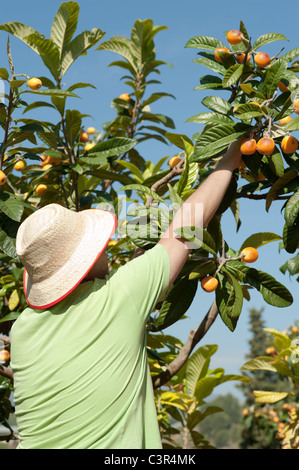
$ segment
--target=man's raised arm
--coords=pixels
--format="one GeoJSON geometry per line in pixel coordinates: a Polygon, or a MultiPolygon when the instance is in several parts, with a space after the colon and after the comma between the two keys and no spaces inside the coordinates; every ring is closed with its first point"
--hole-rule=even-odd
{"type": "Polygon", "coordinates": [[[191,250],[186,246],[185,241],[174,230],[186,226],[200,227],[205,228],[216,212],[225,194],[231,180],[234,169],[240,166],[242,159],[240,148],[243,138],[231,144],[226,153],[220,161],[215,169],[199,187],[181,206],[176,213],[168,229],[162,236],[158,243],[165,246],[169,254],[170,260],[170,285],[172,284],[180,272],[186,261],[191,250]],[[200,204],[203,210],[198,210],[200,204]]]}

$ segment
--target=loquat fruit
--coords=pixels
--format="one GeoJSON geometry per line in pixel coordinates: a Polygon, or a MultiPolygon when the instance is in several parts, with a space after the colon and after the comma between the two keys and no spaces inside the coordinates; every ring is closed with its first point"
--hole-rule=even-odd
{"type": "Polygon", "coordinates": [[[4,185],[6,181],[6,177],[5,173],[1,170],[0,171],[0,185],[4,185]]]}
{"type": "Polygon", "coordinates": [[[88,142],[89,138],[89,134],[87,132],[83,131],[80,133],[79,142],[88,142]]]}
{"type": "Polygon", "coordinates": [[[264,68],[269,64],[271,60],[270,56],[266,53],[262,52],[258,52],[254,57],[254,61],[256,65],[260,68],[264,68]]]}
{"type": "Polygon", "coordinates": [[[251,247],[245,247],[241,252],[240,256],[241,256],[243,261],[247,263],[251,263],[256,261],[258,258],[258,252],[255,248],[251,247]]]}
{"type": "Polygon", "coordinates": [[[42,81],[40,79],[36,78],[32,78],[28,80],[27,84],[29,88],[36,91],[36,90],[40,89],[42,85],[42,81]]]}
{"type": "Polygon", "coordinates": [[[10,358],[10,354],[8,350],[3,349],[3,350],[0,351],[0,360],[1,362],[5,362],[9,360],[10,358]]]}
{"type": "Polygon", "coordinates": [[[182,159],[178,156],[174,157],[173,157],[169,160],[168,165],[172,168],[174,168],[181,160],[182,159]]]}
{"type": "Polygon", "coordinates": [[[223,52],[228,53],[230,52],[228,48],[224,47],[218,47],[220,48],[216,48],[214,52],[215,58],[217,62],[222,63],[222,60],[218,53],[219,52],[223,52]]]}
{"type": "Polygon", "coordinates": [[[292,326],[291,331],[293,333],[297,333],[298,332],[298,328],[296,326],[292,326]]]}
{"type": "Polygon", "coordinates": [[[230,30],[227,34],[227,41],[231,44],[235,45],[236,44],[240,44],[238,43],[242,42],[242,34],[240,31],[236,30],[230,30]]]}
{"type": "Polygon", "coordinates": [[[296,114],[299,114],[299,100],[296,100],[293,104],[293,109],[296,114]]]}
{"type": "Polygon", "coordinates": [[[47,190],[47,185],[43,184],[39,184],[36,188],[36,193],[40,196],[42,196],[47,190]]]}
{"type": "Polygon", "coordinates": [[[113,246],[117,244],[117,240],[111,240],[108,242],[108,246],[113,246]]]}
{"type": "Polygon", "coordinates": [[[23,171],[25,167],[25,162],[21,160],[20,160],[16,162],[14,166],[14,169],[18,171],[23,171]]]}
{"type": "Polygon", "coordinates": [[[287,123],[291,121],[292,120],[291,116],[286,116],[286,117],[279,120],[278,123],[282,125],[287,123]]]}
{"type": "Polygon", "coordinates": [[[257,150],[260,154],[267,155],[269,155],[268,156],[272,154],[275,148],[275,143],[273,139],[268,137],[262,137],[257,143],[257,150]]]}
{"type": "Polygon", "coordinates": [[[87,152],[93,148],[95,144],[93,143],[89,143],[87,144],[86,144],[84,149],[85,151],[86,152],[87,152]]]}
{"type": "Polygon", "coordinates": [[[255,139],[249,139],[242,143],[242,144],[240,148],[242,154],[245,155],[251,155],[255,153],[257,146],[255,139]]]}
{"type": "Polygon", "coordinates": [[[119,98],[124,100],[126,101],[130,101],[131,99],[128,93],[124,93],[120,95],[119,98]]]}
{"type": "Polygon", "coordinates": [[[298,141],[294,136],[288,135],[286,136],[284,136],[281,142],[281,148],[284,154],[292,154],[297,151],[298,147],[298,141]]]}
{"type": "MultiPolygon", "coordinates": [[[[242,54],[236,54],[236,61],[240,64],[242,64],[244,61],[245,57],[245,53],[240,53],[242,54]]],[[[247,54],[246,64],[247,63],[251,60],[251,55],[249,54],[247,54]]]]}
{"type": "Polygon", "coordinates": [[[247,409],[243,409],[242,412],[242,414],[243,416],[247,416],[248,414],[248,410],[247,409]]]}
{"type": "Polygon", "coordinates": [[[206,276],[201,282],[201,286],[203,290],[209,293],[215,291],[218,285],[218,280],[214,277],[210,276],[206,276]]]}
{"type": "Polygon", "coordinates": [[[95,128],[93,127],[88,127],[87,129],[87,133],[90,135],[94,134],[95,132],[95,128]]]}

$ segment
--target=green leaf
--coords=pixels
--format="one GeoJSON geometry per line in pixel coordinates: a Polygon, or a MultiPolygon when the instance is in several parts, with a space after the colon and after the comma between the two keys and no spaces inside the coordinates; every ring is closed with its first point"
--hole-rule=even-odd
{"type": "Polygon", "coordinates": [[[15,89],[21,87],[25,82],[26,84],[27,80],[19,80],[15,79],[15,80],[10,81],[10,85],[11,89],[15,89]]]}
{"type": "Polygon", "coordinates": [[[289,393],[285,392],[262,391],[261,391],[257,391],[253,391],[255,398],[256,403],[263,403],[261,404],[270,403],[275,403],[289,396],[289,393]]]}
{"type": "Polygon", "coordinates": [[[169,184],[167,184],[169,191],[169,195],[171,203],[172,208],[174,212],[174,214],[183,203],[184,202],[175,189],[169,184]]]}
{"type": "Polygon", "coordinates": [[[222,82],[222,87],[227,88],[237,82],[237,81],[241,76],[243,72],[244,66],[243,64],[235,64],[230,67],[229,67],[224,76],[222,82]]]}
{"type": "Polygon", "coordinates": [[[234,112],[234,116],[239,119],[242,120],[252,120],[250,119],[257,117],[265,115],[261,108],[257,105],[248,103],[249,104],[244,104],[238,105],[237,109],[234,112]]]}
{"type": "Polygon", "coordinates": [[[187,136],[183,134],[179,134],[167,132],[165,132],[165,136],[170,142],[183,150],[185,150],[184,140],[188,142],[192,147],[193,145],[193,143],[191,139],[187,136]]]}
{"type": "Polygon", "coordinates": [[[241,262],[235,261],[226,263],[226,269],[238,279],[245,284],[249,284],[260,292],[267,303],[276,307],[284,308],[291,305],[293,301],[293,298],[289,290],[269,274],[257,269],[246,266],[241,262]]]}
{"type": "Polygon", "coordinates": [[[206,345],[197,349],[187,361],[186,370],[186,380],[189,393],[192,398],[195,392],[197,383],[201,378],[205,377],[208,371],[211,356],[217,352],[218,346],[216,345],[206,345]]]}
{"type": "Polygon", "coordinates": [[[184,226],[176,229],[175,230],[176,233],[189,242],[189,247],[191,244],[192,249],[196,249],[200,248],[211,253],[214,256],[216,256],[215,248],[215,244],[212,238],[208,232],[204,229],[200,227],[194,227],[184,226]]]}
{"type": "Polygon", "coordinates": [[[17,319],[19,317],[20,313],[21,312],[10,312],[10,313],[6,315],[0,319],[0,323],[3,323],[7,321],[13,321],[17,319]]]}
{"type": "Polygon", "coordinates": [[[275,341],[275,345],[276,349],[280,352],[285,349],[287,349],[292,346],[292,340],[285,334],[279,331],[272,328],[264,328],[265,331],[269,333],[274,337],[275,341]]]}
{"type": "Polygon", "coordinates": [[[299,130],[299,116],[294,118],[284,126],[284,129],[286,132],[297,131],[299,130]]]}
{"type": "Polygon", "coordinates": [[[208,261],[203,261],[199,264],[193,269],[192,270],[189,275],[189,279],[195,279],[214,273],[216,270],[216,265],[214,261],[210,260],[208,261]]]}
{"type": "Polygon", "coordinates": [[[240,253],[245,247],[253,247],[257,249],[258,248],[270,242],[278,241],[282,239],[282,237],[274,233],[270,232],[261,232],[250,235],[244,242],[243,242],[239,250],[240,253]]]}
{"type": "Polygon", "coordinates": [[[275,181],[267,194],[266,201],[266,211],[268,211],[272,203],[276,198],[280,192],[282,188],[284,188],[289,182],[293,180],[297,177],[297,173],[295,171],[291,170],[286,170],[286,171],[283,176],[282,176],[275,181]]]}
{"type": "Polygon", "coordinates": [[[292,226],[297,218],[299,213],[299,190],[293,194],[287,202],[286,206],[285,207],[284,216],[286,223],[288,226],[292,226]]]}
{"type": "Polygon", "coordinates": [[[34,29],[29,26],[19,22],[8,22],[0,25],[0,30],[6,31],[22,41],[30,47],[36,52],[38,52],[38,51],[37,47],[33,44],[31,44],[27,41],[26,37],[32,34],[39,34],[37,30],[34,29]]]}
{"type": "Polygon", "coordinates": [[[267,96],[271,97],[276,90],[278,84],[285,75],[285,74],[288,64],[287,60],[279,59],[272,64],[270,68],[268,68],[266,74],[265,83],[267,94],[267,96]]]}
{"type": "Polygon", "coordinates": [[[194,59],[193,62],[197,63],[200,65],[205,66],[210,69],[217,73],[224,76],[226,72],[226,68],[215,60],[209,58],[203,57],[199,57],[201,58],[194,59]]]}
{"type": "Polygon", "coordinates": [[[197,280],[190,281],[188,278],[182,278],[175,283],[168,292],[164,298],[156,324],[157,331],[163,330],[178,321],[186,312],[189,308],[195,296],[197,290],[198,284],[197,280]]]}
{"type": "Polygon", "coordinates": [[[51,29],[51,38],[58,48],[59,49],[60,57],[62,56],[63,52],[70,42],[76,30],[80,8],[78,3],[74,1],[68,1],[61,4],[55,16],[51,29]]]}
{"type": "Polygon", "coordinates": [[[241,370],[252,370],[250,371],[257,370],[266,370],[274,372],[276,372],[276,369],[274,365],[274,361],[272,357],[266,356],[262,356],[255,358],[248,361],[241,367],[241,370]]]}
{"type": "Polygon", "coordinates": [[[191,122],[209,124],[223,124],[221,123],[233,124],[233,123],[232,119],[228,116],[215,112],[204,112],[206,113],[201,113],[194,116],[188,119],[186,122],[191,122]]]}
{"type": "Polygon", "coordinates": [[[127,152],[131,149],[137,144],[136,140],[123,137],[117,137],[106,140],[98,142],[87,152],[88,156],[91,156],[96,153],[98,154],[101,153],[105,157],[119,156],[120,155],[127,152]]]}
{"type": "Polygon", "coordinates": [[[216,302],[219,312],[221,318],[224,323],[231,331],[235,330],[242,309],[243,301],[243,293],[242,289],[237,280],[233,276],[229,275],[228,271],[223,269],[225,275],[218,275],[219,283],[215,293],[216,295],[216,302]]]}
{"type": "Polygon", "coordinates": [[[3,80],[7,80],[9,77],[9,71],[8,73],[7,69],[4,68],[0,68],[0,78],[5,79],[3,80]]]}
{"type": "Polygon", "coordinates": [[[236,197],[237,187],[237,182],[236,177],[232,176],[231,180],[222,200],[216,212],[216,215],[219,215],[223,213],[229,208],[231,207],[234,202],[236,197]]]}
{"type": "Polygon", "coordinates": [[[67,110],[65,114],[65,122],[66,132],[69,143],[72,147],[78,136],[80,132],[82,121],[82,117],[81,113],[77,110],[67,110]]]}
{"type": "Polygon", "coordinates": [[[16,252],[16,235],[20,224],[18,222],[14,221],[4,214],[1,214],[0,221],[0,249],[6,254],[12,258],[18,260],[18,256],[16,252]]]}
{"type": "Polygon", "coordinates": [[[218,113],[225,115],[231,110],[231,104],[229,103],[225,100],[217,96],[208,96],[202,100],[202,104],[212,110],[218,113]]]}
{"type": "Polygon", "coordinates": [[[104,32],[97,28],[93,28],[93,31],[85,31],[77,36],[70,42],[68,46],[64,51],[61,61],[61,77],[63,77],[69,68],[78,57],[86,53],[86,51],[98,43],[100,39],[104,36],[104,32]]]}
{"type": "Polygon", "coordinates": [[[225,124],[216,125],[209,129],[199,136],[199,137],[196,141],[195,151],[193,155],[190,159],[190,162],[195,161],[200,162],[204,162],[210,160],[210,159],[226,149],[229,145],[231,143],[237,140],[241,136],[246,134],[246,129],[237,130],[232,126],[225,124]]]}
{"type": "Polygon", "coordinates": [[[284,265],[280,267],[280,271],[284,273],[284,275],[287,269],[291,275],[299,274],[299,252],[295,257],[288,259],[284,265]]]}
{"type": "Polygon", "coordinates": [[[2,191],[4,192],[0,192],[0,210],[13,220],[19,222],[21,221],[22,215],[24,210],[24,206],[21,200],[10,193],[6,192],[2,191]]]}
{"type": "Polygon", "coordinates": [[[150,113],[146,112],[148,113],[142,113],[141,116],[140,120],[142,121],[147,120],[155,122],[159,122],[163,124],[165,126],[174,129],[175,127],[173,120],[169,117],[161,114],[154,114],[150,113]]]}
{"type": "Polygon", "coordinates": [[[55,108],[52,104],[42,101],[36,101],[27,106],[26,107],[23,112],[24,115],[27,112],[33,110],[31,109],[36,109],[42,107],[49,107],[55,109],[55,108]]]}
{"type": "Polygon", "coordinates": [[[114,52],[119,54],[126,59],[134,71],[134,74],[138,72],[137,68],[136,61],[132,52],[132,44],[130,40],[125,37],[121,36],[113,36],[110,40],[102,42],[95,50],[104,50],[114,52]]]}
{"type": "Polygon", "coordinates": [[[268,33],[260,36],[255,42],[252,47],[253,50],[256,50],[274,41],[283,40],[287,40],[287,39],[284,35],[277,33],[268,33]]]}
{"type": "Polygon", "coordinates": [[[52,39],[45,39],[45,37],[39,33],[34,33],[29,35],[25,38],[29,46],[33,48],[39,54],[45,65],[49,70],[54,78],[58,81],[60,74],[60,63],[59,50],[55,43],[54,43],[52,39]]]}
{"type": "Polygon", "coordinates": [[[37,91],[31,90],[27,90],[22,93],[31,93],[37,95],[49,96],[54,97],[72,97],[79,98],[79,96],[69,91],[60,89],[47,89],[43,90],[35,90],[37,91]]]}
{"type": "Polygon", "coordinates": [[[140,192],[152,197],[155,200],[157,200],[161,202],[164,202],[164,200],[153,191],[149,188],[143,185],[139,184],[130,184],[123,187],[118,190],[119,191],[136,190],[134,191],[140,192]]]}
{"type": "Polygon", "coordinates": [[[213,37],[205,36],[199,36],[192,38],[186,43],[185,47],[188,48],[195,48],[207,50],[214,50],[219,47],[225,47],[223,43],[219,40],[213,37]]]}
{"type": "Polygon", "coordinates": [[[283,239],[284,249],[289,253],[294,253],[297,249],[299,241],[299,224],[295,224],[289,227],[287,223],[285,223],[283,229],[283,239]]]}
{"type": "Polygon", "coordinates": [[[194,87],[194,90],[211,89],[222,89],[223,87],[221,78],[218,77],[213,75],[206,75],[202,77],[201,76],[200,81],[201,85],[194,87]]]}

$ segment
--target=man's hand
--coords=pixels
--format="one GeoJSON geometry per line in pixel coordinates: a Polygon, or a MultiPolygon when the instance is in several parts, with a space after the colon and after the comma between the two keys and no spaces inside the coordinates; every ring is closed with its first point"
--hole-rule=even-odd
{"type": "Polygon", "coordinates": [[[230,144],[226,152],[223,157],[219,162],[216,168],[217,169],[219,169],[223,167],[230,168],[233,170],[241,166],[242,162],[242,154],[240,150],[240,148],[243,142],[248,139],[248,135],[230,144]]]}

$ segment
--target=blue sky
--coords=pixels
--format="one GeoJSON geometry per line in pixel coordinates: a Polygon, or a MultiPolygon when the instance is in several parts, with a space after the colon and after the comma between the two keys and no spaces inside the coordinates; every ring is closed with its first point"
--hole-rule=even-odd
{"type": "MultiPolygon", "coordinates": [[[[150,91],[163,91],[175,95],[176,99],[164,98],[152,106],[153,112],[166,114],[174,120],[177,132],[192,136],[198,129],[198,124],[185,123],[188,118],[207,109],[200,103],[210,92],[193,90],[199,83],[199,78],[210,71],[193,62],[198,52],[194,49],[186,49],[185,45],[190,38],[201,35],[213,36],[225,41],[224,31],[238,28],[241,19],[253,40],[265,33],[280,33],[285,35],[289,41],[281,41],[265,46],[264,51],[273,56],[282,46],[289,50],[299,46],[298,35],[298,23],[299,5],[298,0],[290,0],[286,7],[276,0],[252,1],[247,4],[237,1],[202,1],[152,0],[148,2],[132,0],[122,1],[78,0],[81,8],[77,33],[96,26],[106,32],[104,41],[115,35],[129,36],[135,19],[151,18],[156,25],[165,25],[169,28],[156,36],[157,58],[172,63],[172,67],[165,66],[161,69],[160,84],[150,91]]],[[[229,332],[219,318],[200,344],[219,344],[218,352],[213,356],[212,367],[223,367],[227,373],[239,373],[248,349],[248,311],[250,307],[265,307],[263,316],[267,327],[283,330],[298,320],[298,282],[280,272],[279,268],[290,256],[284,252],[279,254],[277,242],[261,247],[259,258],[254,267],[270,273],[290,289],[294,297],[294,305],[285,309],[279,309],[265,304],[260,294],[254,291],[250,303],[245,301],[241,317],[234,333],[229,332]]],[[[120,81],[123,72],[115,67],[108,67],[109,63],[118,58],[116,54],[91,50],[87,57],[81,57],[65,76],[66,85],[79,81],[92,83],[97,88],[79,90],[82,99],[73,105],[94,118],[86,118],[86,124],[101,129],[102,124],[115,116],[110,106],[111,99],[131,90],[120,81]]],[[[274,202],[267,214],[264,209],[264,201],[241,200],[240,205],[241,228],[237,234],[232,213],[226,212],[223,221],[223,233],[231,248],[238,249],[249,234],[265,231],[281,234],[282,227],[281,202],[274,202]]],[[[39,0],[6,2],[1,12],[1,22],[16,21],[28,24],[49,37],[52,21],[61,1],[43,2],[39,0]]],[[[166,331],[186,341],[190,330],[198,325],[208,309],[213,299],[213,294],[205,294],[200,289],[188,313],[189,318],[170,328],[166,331]]],[[[11,38],[12,53],[16,72],[40,76],[46,72],[37,55],[15,38],[11,38]]],[[[176,153],[176,149],[158,142],[141,146],[140,150],[145,158],[156,161],[165,156],[176,153]]],[[[0,55],[1,67],[7,67],[6,48],[6,33],[0,32],[1,42],[0,55]]],[[[233,385],[227,384],[218,388],[219,393],[230,391],[237,394],[233,385]]]]}

